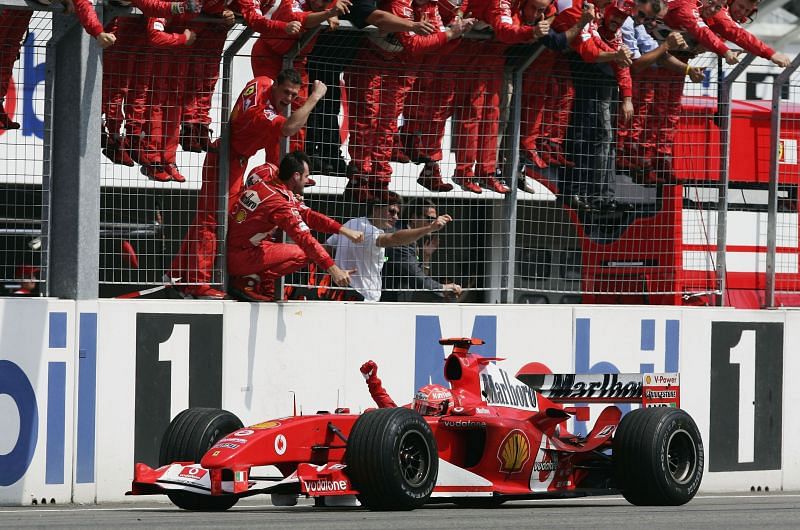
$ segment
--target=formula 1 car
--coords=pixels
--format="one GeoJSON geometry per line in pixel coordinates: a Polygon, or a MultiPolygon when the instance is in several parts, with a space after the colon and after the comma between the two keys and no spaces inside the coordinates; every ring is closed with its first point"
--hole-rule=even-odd
{"type": "Polygon", "coordinates": [[[443,366],[455,406],[444,416],[424,416],[406,407],[373,409],[356,416],[345,409],[330,413],[282,418],[245,427],[237,417],[224,410],[196,408],[185,410],[172,421],[162,440],[159,469],[136,463],[131,495],[166,494],[177,507],[189,510],[226,510],[243,497],[269,492],[275,505],[294,505],[301,494],[325,505],[362,505],[375,510],[409,510],[433,502],[449,502],[472,507],[494,507],[508,500],[622,493],[634,505],[682,505],[694,497],[703,476],[704,454],[701,436],[692,418],[678,407],[680,395],[678,374],[649,374],[549,375],[521,373],[514,377],[490,359],[469,352],[470,346],[484,343],[478,338],[441,339],[439,343],[455,347],[443,366]],[[588,420],[590,403],[635,403],[643,406],[624,415],[616,405],[607,405],[585,437],[566,431],[567,419],[588,420]],[[257,476],[255,467],[275,466],[282,476],[257,476]]]}

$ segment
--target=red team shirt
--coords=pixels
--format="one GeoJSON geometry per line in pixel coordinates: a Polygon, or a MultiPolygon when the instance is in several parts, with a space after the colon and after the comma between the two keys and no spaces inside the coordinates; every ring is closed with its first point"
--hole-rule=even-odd
{"type": "Polygon", "coordinates": [[[247,84],[233,108],[230,121],[231,125],[231,148],[238,155],[248,157],[255,155],[260,149],[264,149],[266,153],[266,161],[277,165],[280,161],[280,141],[283,137],[281,130],[286,119],[272,102],[270,97],[273,80],[263,76],[252,80],[247,84]]]}
{"type": "MultiPolygon", "coordinates": [[[[580,34],[571,44],[572,48],[577,51],[583,60],[588,63],[594,63],[601,52],[616,52],[622,45],[621,32],[618,30],[615,34],[611,35],[601,36],[601,31],[598,27],[596,22],[593,21],[583,28],[580,34]]],[[[614,63],[610,63],[618,83],[621,97],[632,97],[632,81],[629,67],[621,67],[614,63]]]]}
{"type": "Polygon", "coordinates": [[[708,19],[704,19],[708,25],[717,35],[742,47],[745,51],[766,59],[770,59],[775,54],[775,50],[744,29],[732,19],[727,8],[725,6],[712,17],[708,19]]]}
{"type": "Polygon", "coordinates": [[[229,251],[235,252],[240,249],[246,249],[259,246],[273,231],[276,227],[284,231],[317,265],[326,270],[334,264],[333,260],[311,233],[311,229],[330,234],[338,233],[341,224],[308,207],[277,178],[277,168],[271,164],[265,164],[247,178],[250,183],[254,173],[265,179],[251,184],[243,190],[238,200],[231,210],[227,238],[229,251]]]}

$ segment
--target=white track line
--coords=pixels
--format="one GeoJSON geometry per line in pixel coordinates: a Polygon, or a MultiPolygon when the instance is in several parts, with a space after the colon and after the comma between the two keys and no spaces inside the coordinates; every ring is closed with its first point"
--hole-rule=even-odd
{"type": "MultiPolygon", "coordinates": [[[[0,513],[32,513],[36,511],[59,512],[83,512],[90,511],[105,512],[128,511],[162,511],[166,509],[170,510],[174,507],[166,502],[163,506],[155,507],[138,507],[133,504],[129,506],[108,508],[94,507],[52,508],[44,506],[32,506],[24,508],[17,508],[5,509],[0,506],[0,513]]],[[[744,495],[698,495],[694,499],[736,499],[795,498],[800,497],[800,493],[774,493],[767,492],[762,494],[744,495]]],[[[622,496],[587,496],[565,499],[540,499],[518,500],[512,502],[543,503],[566,503],[590,500],[594,502],[601,501],[619,501],[624,500],[622,496]]],[[[256,508],[272,508],[272,505],[240,505],[240,507],[251,509],[256,508]]],[[[236,507],[231,510],[236,511],[236,507]]],[[[180,511],[176,509],[176,514],[180,511]]]]}

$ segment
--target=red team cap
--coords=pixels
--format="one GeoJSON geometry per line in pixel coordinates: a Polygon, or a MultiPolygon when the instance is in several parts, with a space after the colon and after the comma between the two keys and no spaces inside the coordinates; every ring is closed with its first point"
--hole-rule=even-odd
{"type": "Polygon", "coordinates": [[[39,272],[40,268],[36,266],[28,265],[20,265],[16,270],[16,278],[19,280],[37,280],[37,273],[39,272]]]}

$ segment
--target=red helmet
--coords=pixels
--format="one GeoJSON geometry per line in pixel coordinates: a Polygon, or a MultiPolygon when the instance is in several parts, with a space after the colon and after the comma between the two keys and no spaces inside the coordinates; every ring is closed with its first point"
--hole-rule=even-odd
{"type": "Polygon", "coordinates": [[[422,415],[429,416],[435,416],[447,414],[452,406],[453,400],[451,391],[443,386],[434,384],[430,384],[419,389],[415,395],[413,402],[413,408],[422,415]]]}

